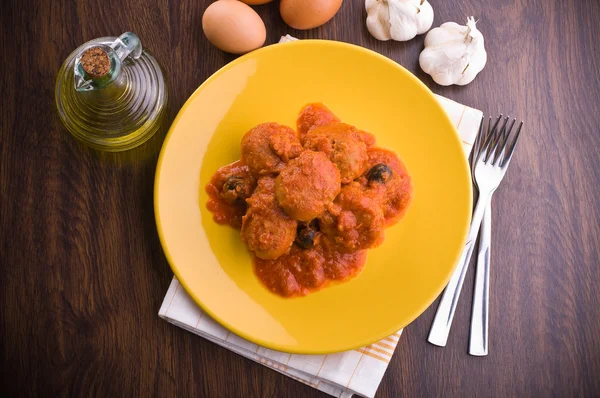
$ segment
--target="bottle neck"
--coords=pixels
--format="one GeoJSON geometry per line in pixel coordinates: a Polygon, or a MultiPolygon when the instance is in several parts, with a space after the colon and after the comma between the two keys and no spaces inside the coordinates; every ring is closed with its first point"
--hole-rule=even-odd
{"type": "Polygon", "coordinates": [[[110,46],[104,45],[95,45],[86,49],[77,56],[75,62],[75,87],[77,91],[90,91],[102,89],[110,86],[116,80],[120,73],[122,63],[110,46]]]}
{"type": "Polygon", "coordinates": [[[122,62],[128,57],[135,59],[139,58],[142,52],[142,47],[139,39],[134,33],[126,32],[109,45],[103,44],[96,44],[82,50],[77,56],[75,60],[74,73],[75,79],[75,89],[80,92],[100,90],[108,88],[114,85],[123,86],[122,82],[124,78],[121,73],[122,62]]]}

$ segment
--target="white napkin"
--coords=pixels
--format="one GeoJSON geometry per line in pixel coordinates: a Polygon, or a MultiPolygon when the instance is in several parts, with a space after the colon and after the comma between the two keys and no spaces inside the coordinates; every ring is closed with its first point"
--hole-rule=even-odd
{"type": "MultiPolygon", "coordinates": [[[[327,355],[296,355],[270,350],[245,340],[230,332],[208,316],[196,305],[174,276],[159,312],[159,316],[171,323],[203,337],[213,342],[310,386],[336,397],[350,397],[354,394],[373,398],[391,359],[401,334],[402,330],[372,345],[355,350],[327,355]]],[[[466,156],[468,156],[478,130],[482,115],[481,111],[457,103],[441,96],[436,96],[456,127],[462,141],[466,156]]],[[[298,40],[288,35],[281,38],[280,42],[298,40]]]]}

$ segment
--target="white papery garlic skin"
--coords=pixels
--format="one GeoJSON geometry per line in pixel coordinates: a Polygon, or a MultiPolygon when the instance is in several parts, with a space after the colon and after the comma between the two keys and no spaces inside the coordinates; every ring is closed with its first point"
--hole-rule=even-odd
{"type": "Polygon", "coordinates": [[[487,54],[484,47],[484,37],[476,27],[476,22],[472,16],[467,21],[467,25],[463,26],[452,22],[445,23],[429,32],[425,39],[425,49],[420,53],[419,61],[421,69],[430,75],[436,83],[445,86],[454,84],[459,85],[465,85],[471,82],[484,67],[487,61],[487,54]]]}
{"type": "Polygon", "coordinates": [[[405,41],[410,40],[418,34],[422,34],[431,28],[434,17],[433,9],[427,0],[366,0],[365,5],[367,13],[366,25],[372,36],[379,40],[384,41],[392,39],[398,41],[405,41]]]}

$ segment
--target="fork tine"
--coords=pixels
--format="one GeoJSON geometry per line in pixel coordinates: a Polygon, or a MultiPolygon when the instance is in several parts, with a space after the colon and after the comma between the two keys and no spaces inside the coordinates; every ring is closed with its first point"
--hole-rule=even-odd
{"type": "Polygon", "coordinates": [[[507,116],[502,123],[502,127],[492,132],[490,139],[490,145],[487,149],[486,157],[484,161],[486,163],[495,161],[497,155],[496,155],[502,136],[503,132],[506,126],[508,120],[507,116]]]}
{"type": "Polygon", "coordinates": [[[496,121],[492,128],[491,121],[491,116],[490,118],[490,122],[488,125],[488,129],[487,134],[488,138],[493,130],[494,131],[497,127],[503,116],[503,114],[500,114],[496,119],[496,121]]]}
{"type": "Polygon", "coordinates": [[[524,123],[525,122],[521,121],[518,127],[509,149],[508,148],[507,154],[504,158],[501,166],[504,170],[508,166],[511,160],[518,140],[524,123]]]}
{"type": "Polygon", "coordinates": [[[479,154],[477,161],[481,160],[487,162],[489,155],[490,148],[494,139],[498,126],[501,120],[503,115],[501,113],[497,118],[492,128],[491,123],[491,116],[488,125],[488,130],[485,139],[480,143],[479,154]]]}
{"type": "MultiPolygon", "coordinates": [[[[498,124],[502,118],[501,114],[496,120],[493,127],[491,127],[491,124],[488,124],[488,130],[484,140],[480,144],[479,149],[479,153],[476,160],[477,164],[479,161],[486,162],[490,152],[490,150],[494,136],[496,133],[496,129],[498,128],[498,124]]],[[[491,117],[490,120],[491,123],[491,117]]]]}
{"type": "Polygon", "coordinates": [[[492,119],[491,117],[489,118],[487,132],[485,138],[485,143],[488,143],[492,136],[492,133],[496,130],[498,125],[501,120],[503,115],[501,113],[496,119],[495,123],[492,126],[492,119]]]}
{"type": "Polygon", "coordinates": [[[499,154],[496,155],[493,164],[494,166],[502,164],[504,157],[507,144],[512,130],[515,124],[516,120],[517,119],[513,119],[509,127],[508,127],[506,123],[505,127],[501,133],[500,142],[499,147],[502,148],[499,154]]]}

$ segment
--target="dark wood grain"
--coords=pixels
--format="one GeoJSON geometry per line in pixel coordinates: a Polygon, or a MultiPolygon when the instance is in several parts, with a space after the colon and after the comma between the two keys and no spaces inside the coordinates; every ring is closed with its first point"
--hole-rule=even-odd
{"type": "MultiPolygon", "coordinates": [[[[64,58],[83,41],[129,30],[137,33],[162,64],[169,79],[170,118],[202,81],[234,57],[211,47],[201,32],[201,15],[210,0],[113,0],[65,1],[8,0],[0,2],[1,29],[0,234],[0,396],[149,396],[272,397],[325,396],[318,392],[158,319],[157,312],[172,275],[163,254],[155,230],[152,196],[154,170],[162,135],[149,145],[122,156],[101,156],[80,146],[63,130],[54,108],[54,78],[64,58]]],[[[376,42],[365,29],[364,0],[346,0],[336,17],[323,27],[304,32],[287,28],[280,19],[276,2],[256,8],[267,24],[269,44],[288,32],[300,38],[323,38],[355,43],[387,55],[416,74],[435,92],[480,109],[487,114],[507,113],[526,121],[526,130],[506,180],[495,196],[491,289],[490,356],[481,359],[467,355],[472,277],[469,273],[446,349],[429,345],[425,340],[436,308],[435,304],[407,328],[379,390],[378,397],[488,396],[600,396],[600,97],[600,3],[596,0],[433,0],[436,26],[446,21],[462,22],[471,14],[479,18],[489,57],[485,70],[468,87],[439,87],[418,68],[418,55],[423,46],[423,36],[406,43],[376,42]]]]}

